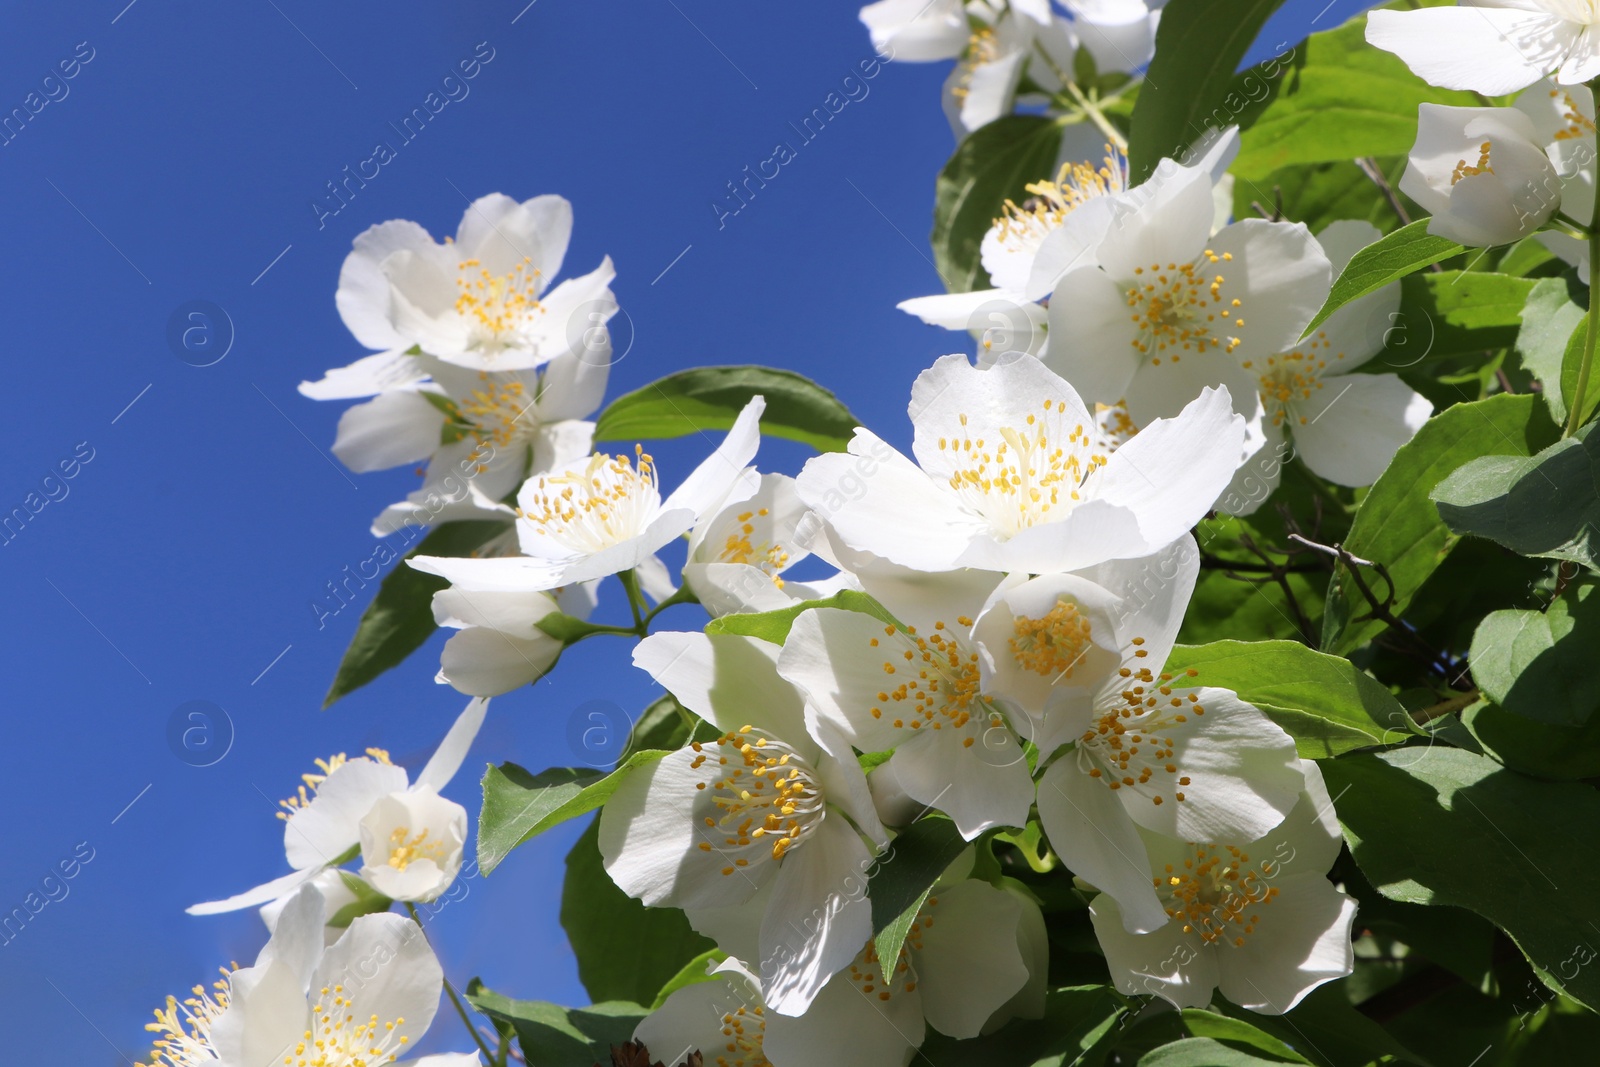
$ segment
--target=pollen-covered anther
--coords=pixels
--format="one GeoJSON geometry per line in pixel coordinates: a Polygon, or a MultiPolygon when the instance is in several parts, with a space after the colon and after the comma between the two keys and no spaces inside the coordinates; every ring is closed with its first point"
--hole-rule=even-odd
{"type": "MultiPolygon", "coordinates": [[[[715,751],[720,775],[709,784],[709,801],[720,814],[703,818],[709,840],[701,843],[701,852],[715,851],[732,864],[723,868],[723,875],[730,875],[753,860],[778,860],[808,837],[825,817],[824,797],[817,773],[792,747],[750,725],[701,744],[690,766],[698,770],[715,751]]],[[[697,793],[705,793],[704,782],[697,784],[697,793]]]]}
{"type": "Polygon", "coordinates": [[[1013,621],[1014,635],[1008,640],[1015,660],[1023,668],[1053,679],[1070,679],[1075,667],[1081,663],[1091,643],[1091,622],[1074,601],[1062,599],[1040,619],[1017,615],[1013,621]]]}

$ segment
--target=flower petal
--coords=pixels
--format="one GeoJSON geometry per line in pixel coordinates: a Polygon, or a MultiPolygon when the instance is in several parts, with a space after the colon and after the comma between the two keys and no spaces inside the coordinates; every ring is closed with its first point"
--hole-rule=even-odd
{"type": "Polygon", "coordinates": [[[1290,425],[1299,458],[1317,475],[1341,485],[1364,486],[1373,484],[1392,461],[1397,450],[1412,439],[1433,412],[1433,404],[1394,374],[1356,374],[1326,377],[1311,398],[1294,403],[1290,425]]]}
{"type": "Polygon", "coordinates": [[[318,787],[310,803],[294,812],[286,822],[284,832],[285,849],[290,865],[301,870],[326,866],[359,842],[359,823],[378,800],[391,793],[404,791],[409,785],[405,769],[365,757],[357,757],[336,768],[318,787]]]}
{"type": "Polygon", "coordinates": [[[919,918],[933,919],[919,932],[920,946],[913,954],[925,1017],[931,1026],[952,1038],[978,1037],[991,1016],[1027,983],[1031,974],[1014,932],[1022,921],[1023,902],[1014,895],[980,880],[968,880],[937,892],[936,899],[930,898],[919,918]]]}
{"type": "Polygon", "coordinates": [[[440,446],[440,432],[446,416],[419,392],[412,390],[396,390],[382,393],[370,400],[347,409],[340,418],[332,452],[352,471],[362,473],[390,468],[428,458],[440,446]]]}
{"type": "Polygon", "coordinates": [[[1114,982],[1119,991],[1131,995],[1157,995],[1180,1008],[1208,1006],[1220,977],[1217,957],[1194,933],[1184,934],[1181,923],[1172,922],[1147,934],[1128,932],[1117,901],[1104,893],[1090,904],[1091,920],[1114,982]]]}
{"type": "Polygon", "coordinates": [[[420,789],[442,790],[458,771],[482,725],[489,705],[489,700],[480,698],[471,701],[457,718],[415,780],[414,787],[420,789]]]}
{"type": "Polygon", "coordinates": [[[1068,753],[1051,765],[1039,782],[1037,802],[1040,820],[1052,847],[1070,870],[1119,902],[1118,922],[1134,932],[1152,931],[1169,920],[1153,889],[1145,845],[1115,792],[1080,770],[1075,753],[1068,753]]]}
{"type": "Polygon", "coordinates": [[[347,1013],[362,1021],[376,1015],[381,1027],[394,1022],[393,1036],[408,1038],[407,1044],[415,1045],[434,1020],[443,986],[443,972],[419,924],[394,913],[378,913],[354,918],[345,934],[327,950],[313,978],[312,991],[344,985],[347,1013]]]}
{"type": "Polygon", "coordinates": [[[762,992],[769,1008],[783,1016],[803,1015],[827,980],[852,961],[872,935],[872,908],[865,891],[866,874],[873,861],[858,833],[842,817],[826,817],[810,837],[783,857],[760,928],[762,992]]]}
{"type": "Polygon", "coordinates": [[[1368,15],[1366,38],[1370,44],[1398,55],[1417,76],[1435,86],[1497,96],[1523,89],[1556,68],[1577,42],[1580,27],[1550,13],[1475,5],[1403,11],[1375,10],[1368,15]]]}

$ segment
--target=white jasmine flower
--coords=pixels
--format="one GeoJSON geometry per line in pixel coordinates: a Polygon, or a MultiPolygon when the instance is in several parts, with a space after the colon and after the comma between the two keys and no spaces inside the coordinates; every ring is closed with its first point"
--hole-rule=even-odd
{"type": "MultiPolygon", "coordinates": [[[[369,749],[366,756],[348,759],[342,754],[316,762],[321,774],[307,774],[298,795],[282,802],[286,855],[293,872],[230,898],[195,905],[186,910],[189,914],[210,915],[256,906],[285,897],[324,871],[365,852],[363,822],[383,801],[398,801],[404,806],[412,802],[411,794],[438,800],[436,795],[456,774],[482,724],[489,701],[475,698],[461,713],[413,783],[403,768],[393,765],[384,750],[369,749]]],[[[438,834],[445,829],[439,822],[441,808],[419,799],[417,811],[425,814],[438,834]]],[[[384,874],[385,883],[395,888],[411,884],[384,874]]],[[[381,824],[391,832],[402,823],[398,819],[381,824]]],[[[364,860],[375,868],[376,855],[364,860]]],[[[459,867],[459,850],[451,878],[459,867]]],[[[383,885],[373,884],[382,893],[383,885]]]]}
{"type": "Polygon", "coordinates": [[[430,786],[420,786],[401,793],[392,793],[380,798],[360,821],[359,830],[362,863],[361,877],[380,893],[399,901],[432,901],[445,891],[459,873],[467,834],[467,812],[463,806],[439,796],[430,786]]]}
{"type": "Polygon", "coordinates": [[[1322,304],[1331,283],[1331,267],[1305,226],[1251,219],[1234,223],[1211,235],[1212,189],[1208,172],[1163,160],[1150,180],[1127,194],[1102,199],[1103,210],[1075,212],[1057,234],[1057,240],[1092,250],[1092,263],[1069,269],[1056,285],[1050,301],[1051,337],[1048,364],[1090,400],[1111,405],[1122,399],[1136,425],[1175,414],[1209,386],[1225,386],[1238,413],[1253,420],[1260,416],[1252,378],[1238,363],[1289,349],[1322,304]]]}
{"type": "MultiPolygon", "coordinates": [[[[1187,840],[1226,841],[1258,839],[1285,818],[1304,784],[1293,740],[1263,713],[1228,690],[1202,686],[1160,670],[1170,652],[1198,572],[1198,551],[1188,538],[1151,562],[1146,577],[1130,564],[1109,565],[1087,576],[1122,602],[1114,627],[1122,664],[1096,687],[1057,687],[1043,717],[1038,748],[1047,759],[1063,740],[1074,744],[1052,761],[1038,783],[1039,818],[1053,848],[1072,871],[1117,900],[1129,931],[1147,932],[1167,921],[1148,878],[1139,828],[1187,840]]],[[[1013,624],[1018,633],[1034,633],[1049,615],[1013,624]]],[[[1078,628],[1065,626],[1063,647],[1081,639],[1078,628]]]]}
{"type": "Polygon", "coordinates": [[[916,380],[911,407],[916,465],[866,429],[858,429],[847,454],[828,454],[810,459],[797,481],[800,495],[849,547],[913,569],[932,571],[971,567],[1000,571],[1055,572],[1148,554],[1183,534],[1210,509],[1242,460],[1245,430],[1225,389],[1197,389],[1178,417],[1147,422],[1137,435],[1108,456],[1100,449],[1095,421],[1073,388],[1033,357],[1017,356],[982,370],[971,366],[963,355],[944,356],[916,380]]]}
{"type": "MultiPolygon", "coordinates": [[[[426,1032],[435,1015],[443,985],[443,972],[417,924],[393,913],[361,916],[330,946],[324,947],[323,931],[327,915],[321,894],[305,886],[284,906],[272,936],[252,967],[227,971],[209,992],[197,986],[193,997],[180,1002],[171,996],[146,1029],[157,1035],[149,1067],[257,1067],[270,1063],[296,1067],[351,1067],[395,1061],[426,1032]]],[[[434,1055],[405,1061],[401,1067],[465,1067],[481,1063],[474,1053],[434,1055]]]]}
{"type": "Polygon", "coordinates": [[[1498,96],[1522,89],[1553,72],[1560,85],[1576,85],[1600,76],[1600,12],[1590,0],[1466,0],[1457,7],[1434,7],[1409,11],[1375,10],[1368,15],[1366,38],[1370,44],[1398,55],[1419,78],[1441,87],[1498,96]]]}
{"type": "Polygon", "coordinates": [[[341,271],[337,301],[341,316],[358,341],[391,357],[413,349],[472,370],[503,371],[532,369],[581,347],[595,365],[609,365],[609,341],[602,328],[618,308],[608,285],[616,275],[608,257],[594,272],[549,288],[563,261],[572,229],[572,205],[562,197],[547,194],[519,203],[503,194],[490,194],[468,205],[454,239],[439,244],[415,222],[396,220],[376,225],[357,237],[341,271]]]}
{"type": "Polygon", "coordinates": [[[1126,994],[1156,994],[1180,1008],[1206,1006],[1216,988],[1237,1005],[1262,1014],[1288,1013],[1315,987],[1353,972],[1351,929],[1357,903],[1329,882],[1326,873],[1340,852],[1341,832],[1319,768],[1311,761],[1302,761],[1305,785],[1294,808],[1280,825],[1260,839],[1222,838],[1220,843],[1189,843],[1141,831],[1149,862],[1149,879],[1169,920],[1149,933],[1131,933],[1116,899],[1104,893],[1090,905],[1093,924],[1118,989],[1126,994]]]}
{"type": "Polygon", "coordinates": [[[658,633],[643,640],[635,650],[634,661],[719,732],[714,739],[695,742],[628,776],[602,809],[598,841],[607,871],[621,889],[648,905],[703,909],[743,904],[768,885],[771,892],[760,912],[758,939],[766,1002],[783,1014],[803,1013],[831,974],[845,965],[871,935],[871,909],[860,887],[872,859],[864,832],[876,849],[886,842],[854,753],[825,723],[809,723],[801,695],[776,673],[778,646],[750,638],[696,633],[658,633]]]}
{"type": "MultiPolygon", "coordinates": [[[[1235,492],[1224,494],[1224,509],[1238,515],[1251,512],[1278,485],[1288,440],[1293,442],[1293,453],[1314,473],[1340,485],[1370,486],[1432,414],[1432,404],[1394,374],[1351,373],[1384,350],[1387,335],[1398,318],[1401,295],[1398,281],[1341,308],[1308,337],[1282,353],[1241,361],[1242,369],[1259,375],[1260,400],[1263,408],[1262,447],[1236,476],[1235,492]],[[1245,492],[1241,480],[1254,479],[1253,492],[1245,492]],[[1243,506],[1227,506],[1231,498],[1244,502],[1243,506]]],[[[1338,220],[1316,237],[1336,273],[1342,270],[1356,252],[1380,239],[1378,228],[1361,220],[1338,220]]]]}
{"type": "Polygon", "coordinates": [[[756,396],[747,404],[719,447],[664,501],[659,492],[659,476],[653,459],[639,447],[634,458],[597,454],[530,478],[519,490],[516,529],[522,556],[484,559],[421,556],[409,560],[410,565],[468,589],[514,593],[549,591],[637,568],[667,544],[691,530],[700,520],[716,511],[741,487],[747,497],[754,488],[757,476],[748,467],[759,445],[758,420],[764,408],[764,399],[756,396]]]}
{"type": "Polygon", "coordinates": [[[1557,170],[1549,158],[1531,119],[1519,109],[1496,107],[1454,107],[1424,103],[1419,106],[1418,135],[1399,185],[1404,192],[1432,214],[1427,232],[1470,246],[1488,246],[1511,243],[1537,231],[1561,205],[1562,184],[1557,170]]]}

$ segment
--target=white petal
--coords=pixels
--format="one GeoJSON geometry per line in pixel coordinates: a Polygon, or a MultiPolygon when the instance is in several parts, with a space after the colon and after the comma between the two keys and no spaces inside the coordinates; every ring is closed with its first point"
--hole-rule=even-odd
{"type": "Polygon", "coordinates": [[[1031,976],[1027,962],[1023,958],[1014,932],[1022,920],[1023,902],[1015,896],[980,880],[968,880],[936,893],[937,904],[930,899],[920,917],[935,920],[920,932],[921,947],[913,953],[927,1023],[946,1035],[957,1038],[977,1037],[990,1017],[1025,985],[1031,976]]]}
{"type": "Polygon", "coordinates": [[[1017,51],[991,62],[981,63],[972,69],[966,86],[967,94],[960,107],[960,120],[966,131],[973,131],[1011,112],[1026,57],[1026,52],[1017,51]]]}
{"type": "Polygon", "coordinates": [[[880,55],[907,62],[935,61],[957,57],[966,46],[970,32],[960,0],[880,0],[862,7],[859,17],[867,27],[874,45],[880,55]]]}
{"type": "Polygon", "coordinates": [[[298,810],[287,820],[284,831],[285,849],[290,865],[298,869],[325,866],[359,843],[359,822],[382,796],[407,789],[407,774],[402,768],[365,757],[357,757],[337,768],[319,786],[310,804],[298,810]]]}
{"type": "MultiPolygon", "coordinates": [[[[1095,687],[1106,673],[1121,666],[1121,656],[1113,622],[1119,614],[1119,599],[1087,578],[1069,574],[1047,574],[1025,582],[1014,581],[998,589],[973,626],[985,693],[1014,701],[1030,713],[1042,713],[1054,687],[1095,687]],[[1021,635],[1017,620],[1042,620],[1062,604],[1070,604],[1087,629],[1087,641],[1081,644],[1074,660],[1064,665],[1041,656],[1038,661],[1026,661],[1013,645],[1021,635]]],[[[1066,646],[1056,643],[1058,661],[1066,646]]]]}
{"type": "Polygon", "coordinates": [[[1117,901],[1103,894],[1091,903],[1091,920],[1118,991],[1131,995],[1157,995],[1180,1008],[1208,1006],[1219,979],[1218,959],[1195,934],[1184,934],[1181,923],[1172,922],[1150,933],[1141,934],[1128,932],[1117,901]]]}
{"type": "Polygon", "coordinates": [[[702,1050],[713,1056],[730,1041],[723,1028],[737,1021],[752,1038],[759,1035],[764,1025],[761,1013],[763,1006],[758,992],[740,977],[730,976],[683,987],[672,993],[660,1007],[640,1022],[632,1037],[650,1050],[652,1060],[673,1065],[682,1064],[689,1053],[702,1050]]]}
{"type": "Polygon", "coordinates": [[[964,355],[945,355],[920,374],[914,383],[909,412],[915,427],[913,452],[922,469],[937,480],[949,477],[957,467],[951,453],[939,447],[940,439],[969,435],[999,440],[1003,430],[1023,426],[1040,411],[1041,399],[1047,397],[1064,405],[1060,421],[1067,425],[1088,423],[1090,418],[1082,400],[1070,385],[1036,358],[1018,357],[984,369],[972,366],[964,355]]]}
{"type": "Polygon", "coordinates": [[[271,937],[256,960],[258,968],[274,961],[282,963],[295,978],[296,987],[304,989],[309,982],[312,973],[324,950],[324,927],[329,914],[323,894],[314,886],[306,885],[290,896],[279,913],[271,937]]]}
{"type": "Polygon", "coordinates": [[[773,1065],[825,1064],[829,1067],[904,1067],[909,1064],[925,1033],[920,991],[894,991],[888,1000],[879,999],[880,989],[868,994],[847,975],[838,975],[823,988],[805,1015],[795,1018],[780,1014],[767,1015],[764,1053],[773,1065]]]}
{"type": "Polygon", "coordinates": [[[1239,361],[1275,354],[1291,348],[1324,302],[1332,284],[1332,268],[1320,245],[1303,224],[1275,223],[1260,219],[1246,219],[1228,226],[1211,239],[1210,246],[1215,255],[1233,259],[1213,264],[1216,274],[1226,278],[1219,291],[1224,299],[1242,299],[1234,324],[1222,331],[1242,341],[1232,352],[1239,361]]]}
{"type": "Polygon", "coordinates": [[[418,774],[414,787],[420,789],[442,790],[458,771],[481,727],[487,712],[489,701],[481,698],[472,700],[454,722],[427,763],[418,774]]]}
{"type": "Polygon", "coordinates": [[[225,913],[278,900],[309,881],[324,868],[319,864],[280,877],[229,898],[197,904],[185,909],[188,915],[209,915],[225,913]]]}
{"type": "Polygon", "coordinates": [[[795,748],[807,762],[814,762],[819,752],[805,727],[804,706],[800,693],[777,671],[780,645],[739,635],[692,632],[658,632],[642,640],[634,649],[633,662],[673,694],[688,709],[726,732],[737,732],[750,725],[795,748]]]}
{"type": "Polygon", "coordinates": [[[381,265],[393,253],[407,251],[428,254],[437,247],[430,235],[418,223],[402,220],[391,220],[371,227],[355,238],[352,251],[342,264],[336,296],[337,307],[347,328],[366,347],[376,349],[406,349],[414,342],[396,331],[391,315],[391,285],[381,265]]]}
{"type": "Polygon", "coordinates": [[[1142,365],[1142,356],[1134,345],[1136,334],[1130,321],[1124,288],[1100,269],[1090,266],[1066,273],[1055,287],[1050,300],[1050,344],[1046,364],[1070,383],[1089,401],[1097,403],[1114,403],[1123,398],[1142,365]]]}
{"type": "Polygon", "coordinates": [[[209,1030],[210,1042],[219,1055],[221,1064],[265,1064],[278,1062],[286,1050],[291,1050],[307,1029],[311,1017],[304,990],[289,967],[279,963],[269,963],[262,967],[236,971],[229,977],[230,1004],[209,1030]]]}
{"type": "Polygon", "coordinates": [[[365,915],[354,919],[345,934],[327,950],[314,976],[312,989],[344,985],[348,1012],[359,1020],[377,1016],[380,1027],[400,1019],[392,1034],[407,1037],[413,1046],[426,1032],[436,1013],[443,985],[442,969],[418,924],[394,913],[365,915]]]}
{"type": "Polygon", "coordinates": [[[875,695],[884,688],[884,658],[876,654],[872,641],[887,641],[886,624],[868,614],[831,608],[815,608],[798,615],[777,660],[777,672],[805,694],[815,715],[864,751],[877,752],[894,748],[905,732],[892,727],[892,718],[872,717],[870,710],[879,703],[875,695]]]}
{"type": "Polygon", "coordinates": [[[297,390],[310,399],[323,400],[364,398],[419,381],[427,376],[427,371],[422,361],[400,349],[392,349],[364,357],[345,367],[331,369],[318,381],[302,381],[297,390]]]}
{"type": "Polygon", "coordinates": [[[456,242],[461,258],[477,258],[491,275],[504,275],[527,259],[529,270],[539,272],[541,290],[559,273],[570,237],[573,213],[571,205],[565,198],[555,195],[541,195],[520,204],[505,195],[496,193],[479,198],[466,209],[458,228],[456,242]]]}
{"type": "Polygon", "coordinates": [[[1136,517],[1147,552],[1130,545],[1126,555],[1140,555],[1178,539],[1210,510],[1240,464],[1245,430],[1244,420],[1234,413],[1227,389],[1206,389],[1174,419],[1159,419],[1147,425],[1119,449],[1087,481],[1097,500],[1130,510],[1136,517]]]}
{"type": "Polygon", "coordinates": [[[1221,992],[1239,1006],[1265,1014],[1282,1014],[1292,1009],[1318,985],[1349,975],[1353,969],[1351,930],[1357,902],[1335,888],[1324,876],[1288,874],[1275,884],[1279,895],[1260,906],[1254,933],[1245,937],[1243,946],[1218,944],[1211,949],[1218,957],[1221,992]]]}
{"type": "Polygon", "coordinates": [[[564,565],[546,560],[526,557],[503,557],[483,558],[418,556],[406,559],[408,564],[418,570],[437,575],[464,589],[509,592],[533,592],[554,589],[566,584],[564,565]]]}
{"type": "Polygon", "coordinates": [[[437,680],[448,684],[463,694],[479,697],[497,696],[536,682],[548,672],[562,648],[561,643],[540,633],[530,638],[516,638],[502,631],[479,627],[469,627],[450,637],[441,653],[441,665],[437,680]]]}
{"type": "Polygon", "coordinates": [[[1212,179],[1209,171],[1183,166],[1164,158],[1146,182],[1112,199],[1116,206],[1113,219],[1098,252],[1099,261],[1110,276],[1121,281],[1132,280],[1136,268],[1147,268],[1152,264],[1187,263],[1193,261],[1206,246],[1213,218],[1212,179]]]}
{"type": "Polygon", "coordinates": [[[1153,889],[1145,844],[1116,794],[1105,785],[1080,770],[1075,752],[1058,759],[1040,780],[1037,800],[1040,820],[1052,847],[1071,871],[1118,901],[1124,907],[1117,917],[1132,931],[1150,931],[1168,922],[1166,914],[1153,889]]]}
{"type": "Polygon", "coordinates": [[[638,769],[628,776],[602,809],[598,841],[606,869],[620,889],[648,905],[693,908],[724,908],[748,900],[776,872],[777,863],[759,862],[736,868],[718,849],[723,843],[722,835],[705,827],[702,820],[721,813],[713,804],[710,784],[718,779],[721,770],[714,761],[704,761],[699,769],[693,768],[697,753],[686,748],[638,769]],[[713,846],[709,852],[698,848],[702,842],[713,846]],[[695,788],[704,781],[708,788],[695,788]]]}
{"type": "Polygon", "coordinates": [[[439,446],[444,414],[417,391],[397,390],[380,394],[373,399],[349,408],[341,417],[332,451],[351,470],[361,473],[389,468],[428,458],[439,446]]]}
{"type": "Polygon", "coordinates": [[[1432,413],[1432,404],[1394,374],[1327,376],[1310,399],[1294,403],[1290,425],[1298,455],[1315,474],[1341,485],[1359,486],[1372,485],[1387,467],[1400,447],[1411,440],[1432,413]]]}
{"type": "Polygon", "coordinates": [[[765,408],[765,400],[757,395],[746,404],[718,448],[692,472],[660,506],[663,512],[679,509],[689,509],[697,520],[721,505],[755,456],[759,445],[759,419],[765,408]]]}
{"type": "Polygon", "coordinates": [[[1405,11],[1376,10],[1369,14],[1366,35],[1368,43],[1398,55],[1418,77],[1436,86],[1497,96],[1523,89],[1557,67],[1578,38],[1579,26],[1549,14],[1473,5],[1405,11]]]}
{"type": "Polygon", "coordinates": [[[1099,263],[1098,252],[1111,227],[1120,222],[1120,203],[1115,197],[1097,197],[1071,212],[1063,223],[1043,238],[1033,259],[1022,292],[1030,300],[1040,299],[1051,294],[1066,275],[1077,270],[1097,267],[1099,263]]]}
{"type": "Polygon", "coordinates": [[[779,865],[760,931],[762,993],[771,1011],[790,1016],[803,1015],[827,980],[853,960],[872,935],[872,909],[865,893],[866,874],[872,858],[857,832],[842,818],[829,817],[799,846],[787,853],[779,865]]]}
{"type": "Polygon", "coordinates": [[[899,745],[890,761],[899,780],[912,798],[948,814],[966,840],[974,839],[985,830],[998,826],[1024,826],[1035,792],[1021,744],[1008,726],[981,726],[981,713],[967,731],[923,729],[899,745]]]}
{"type": "Polygon", "coordinates": [[[1199,572],[1199,549],[1191,535],[1183,535],[1171,545],[1150,556],[1128,560],[1111,561],[1079,572],[1081,577],[1093,582],[1118,599],[1120,610],[1116,621],[1118,646],[1126,649],[1134,637],[1142,638],[1150,661],[1165,663],[1174,645],[1199,572]]]}
{"type": "Polygon", "coordinates": [[[431,902],[446,890],[459,872],[467,833],[467,812],[461,805],[439,796],[433,789],[424,787],[382,797],[361,821],[360,832],[363,865],[359,874],[369,885],[392,900],[431,902]],[[409,862],[395,862],[396,849],[403,846],[421,846],[427,854],[410,856],[409,862]]]}
{"type": "MultiPolygon", "coordinates": [[[[534,408],[537,416],[542,423],[584,419],[598,409],[602,401],[609,376],[610,364],[586,358],[582,353],[567,352],[557,356],[544,367],[534,408]]],[[[589,450],[586,444],[577,454],[581,456],[589,450]]]]}

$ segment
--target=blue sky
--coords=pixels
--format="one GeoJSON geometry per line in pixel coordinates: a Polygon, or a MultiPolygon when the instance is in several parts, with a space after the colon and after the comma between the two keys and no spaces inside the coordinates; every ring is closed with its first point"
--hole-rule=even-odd
{"type": "MultiPolygon", "coordinates": [[[[689,365],[764,362],[818,378],[892,442],[909,439],[904,407],[913,375],[960,340],[894,311],[897,300],[939,291],[926,246],[935,176],[953,144],[937,103],[944,65],[890,65],[812,142],[800,145],[788,124],[815,109],[872,50],[849,1],[756,5],[725,0],[392,0],[388,2],[97,0],[10,6],[0,25],[0,113],[38,92],[54,97],[0,148],[0,199],[5,205],[9,375],[15,403],[0,429],[0,511],[53,496],[0,551],[7,610],[8,735],[0,748],[0,798],[8,814],[0,913],[18,906],[65,862],[74,877],[49,884],[55,897],[0,953],[0,1005],[14,1062],[131,1064],[148,1049],[142,1027],[154,1005],[258,951],[266,933],[253,912],[198,920],[181,909],[282,873],[281,827],[272,810],[316,757],[378,744],[416,768],[466,700],[433,680],[440,638],[402,667],[325,712],[318,707],[364,602],[319,623],[311,601],[374,550],[369,520],[416,484],[409,470],[351,476],[326,455],[342,405],[304,400],[294,386],[362,354],[333,307],[337,272],[354,234],[385,218],[415,218],[437,235],[452,232],[468,200],[489,192],[566,195],[577,213],[566,274],[614,257],[631,348],[613,370],[610,397],[689,365]],[[193,300],[218,305],[232,323],[232,347],[210,367],[178,360],[167,340],[169,319],[193,300]],[[232,746],[210,767],[189,766],[168,747],[169,722],[192,700],[224,709],[232,746]],[[718,218],[725,187],[785,140],[799,153],[738,215],[718,218]],[[464,60],[491,56],[409,144],[391,130],[464,60]],[[394,156],[334,214],[326,185],[371,156],[379,139],[397,146],[394,156]]],[[[459,983],[474,975],[512,995],[586,1003],[557,920],[562,862],[576,825],[527,845],[433,925],[446,973],[459,983]]],[[[589,700],[640,709],[654,696],[649,678],[626,667],[626,645],[591,641],[567,654],[555,678],[499,700],[452,793],[475,811],[482,765],[507,758],[535,769],[575,763],[567,726],[589,700]]],[[[1257,44],[1261,53],[1351,15],[1355,0],[1291,0],[1257,44]]],[[[707,443],[697,438],[653,447],[670,485],[697,461],[707,443]]],[[[763,446],[762,466],[795,472],[804,450],[778,441],[763,446]]],[[[444,1015],[424,1049],[467,1046],[444,1015]]]]}

